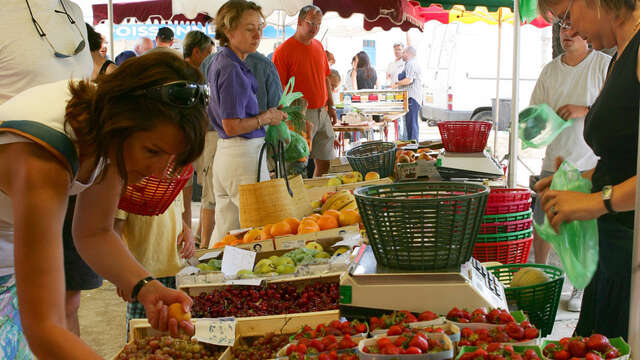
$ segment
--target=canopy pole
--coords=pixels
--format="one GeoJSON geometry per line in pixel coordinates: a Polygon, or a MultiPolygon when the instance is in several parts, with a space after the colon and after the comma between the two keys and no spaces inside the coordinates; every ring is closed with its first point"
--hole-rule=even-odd
{"type": "Polygon", "coordinates": [[[519,0],[514,0],[513,47],[513,65],[512,88],[511,111],[511,128],[509,142],[509,159],[507,183],[508,187],[515,188],[517,179],[516,173],[518,154],[518,120],[519,98],[519,78],[520,74],[519,70],[520,58],[520,25],[519,0]]]}
{"type": "MultiPolygon", "coordinates": [[[[640,276],[639,272],[640,268],[640,175],[638,171],[637,176],[635,196],[635,213],[634,236],[631,275],[630,300],[629,309],[629,322],[628,337],[632,354],[640,354],[640,309],[637,305],[640,300],[640,276]]],[[[640,152],[637,156],[637,166],[640,166],[640,152]]],[[[640,140],[640,131],[638,137],[640,140]]]]}
{"type": "Polygon", "coordinates": [[[497,147],[498,137],[498,128],[500,109],[500,80],[501,58],[501,44],[502,12],[502,8],[498,8],[498,33],[497,56],[497,64],[496,87],[496,104],[494,114],[494,137],[493,154],[495,158],[499,159],[497,147]]]}
{"type": "Polygon", "coordinates": [[[113,4],[113,0],[109,0],[108,3],[108,7],[109,29],[110,44],[109,49],[110,57],[113,61],[115,59],[114,54],[114,25],[113,4]]]}

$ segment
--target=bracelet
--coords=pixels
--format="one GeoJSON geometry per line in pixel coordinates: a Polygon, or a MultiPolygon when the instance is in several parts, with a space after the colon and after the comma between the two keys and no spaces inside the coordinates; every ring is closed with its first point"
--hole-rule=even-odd
{"type": "Polygon", "coordinates": [[[256,116],[256,119],[258,123],[258,129],[262,126],[261,122],[258,116],[256,116]]]}
{"type": "Polygon", "coordinates": [[[131,297],[133,301],[138,301],[137,296],[144,286],[155,279],[153,276],[149,276],[143,279],[142,279],[135,284],[131,293],[131,297]]]}

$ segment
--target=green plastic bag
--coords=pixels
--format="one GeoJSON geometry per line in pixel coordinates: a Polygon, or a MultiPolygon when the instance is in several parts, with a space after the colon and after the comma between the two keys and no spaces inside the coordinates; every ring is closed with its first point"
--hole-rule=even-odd
{"type": "Polygon", "coordinates": [[[519,8],[520,18],[521,22],[527,22],[531,21],[536,18],[538,14],[537,9],[537,0],[519,0],[519,8]]]}
{"type": "Polygon", "coordinates": [[[290,132],[291,137],[291,141],[285,150],[285,161],[290,162],[309,156],[309,149],[308,144],[304,138],[299,134],[294,131],[290,132]]]}
{"type": "MultiPolygon", "coordinates": [[[[552,228],[546,215],[545,220],[541,226],[534,222],[534,226],[538,235],[551,244],[553,248],[560,257],[564,269],[573,286],[578,289],[584,289],[589,283],[597,268],[599,251],[597,220],[576,221],[561,224],[559,234],[552,228]]],[[[568,161],[564,161],[554,176],[550,186],[550,190],[565,190],[590,193],[592,185],[591,181],[582,177],[580,171],[568,161]]]]}
{"type": "Polygon", "coordinates": [[[570,127],[573,123],[572,119],[565,121],[560,117],[546,104],[541,104],[528,107],[519,113],[519,129],[518,134],[522,142],[522,148],[525,149],[529,147],[538,148],[546,146],[552,142],[565,128],[570,127]]]}
{"type": "MultiPolygon", "coordinates": [[[[284,142],[288,146],[291,141],[291,136],[289,128],[285,122],[281,122],[280,124],[273,126],[269,126],[266,133],[265,141],[275,145],[280,140],[284,142]]],[[[304,95],[300,92],[293,92],[295,81],[295,77],[291,77],[285,89],[279,102],[282,111],[287,112],[288,116],[291,116],[290,112],[295,111],[290,108],[291,103],[304,95]]]]}

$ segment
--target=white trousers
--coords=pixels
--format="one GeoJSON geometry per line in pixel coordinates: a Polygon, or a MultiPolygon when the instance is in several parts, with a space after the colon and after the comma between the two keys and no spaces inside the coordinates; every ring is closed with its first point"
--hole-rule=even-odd
{"type": "MultiPolygon", "coordinates": [[[[258,161],[260,150],[264,142],[264,138],[247,139],[238,137],[227,139],[219,139],[213,165],[214,170],[213,177],[216,204],[215,209],[215,226],[213,236],[210,246],[211,247],[217,242],[221,241],[228,231],[240,228],[239,215],[239,194],[238,189],[239,185],[256,183],[258,172],[258,161]]],[[[260,164],[260,181],[270,180],[266,162],[266,152],[260,164]]]]}

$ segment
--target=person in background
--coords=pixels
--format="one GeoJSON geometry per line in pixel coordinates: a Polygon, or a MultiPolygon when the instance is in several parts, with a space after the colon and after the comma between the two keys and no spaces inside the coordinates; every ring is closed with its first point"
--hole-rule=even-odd
{"type": "Polygon", "coordinates": [[[153,42],[150,38],[146,37],[140,37],[137,41],[133,51],[129,50],[125,50],[116,56],[115,61],[116,65],[119,65],[126,60],[133,57],[140,56],[153,48],[153,42]]]}
{"type": "Polygon", "coordinates": [[[155,48],[171,48],[174,42],[174,33],[172,29],[168,27],[162,27],[158,29],[158,31],[155,40],[155,48]]]}
{"type": "Polygon", "coordinates": [[[584,138],[599,159],[595,168],[583,173],[583,177],[592,180],[592,194],[567,191],[555,191],[548,189],[553,177],[544,178],[534,186],[541,195],[542,207],[556,231],[562,223],[578,220],[597,219],[599,240],[599,260],[597,269],[589,285],[585,288],[580,315],[575,334],[583,336],[599,333],[611,338],[620,336],[628,340],[638,340],[629,338],[629,320],[634,232],[638,139],[638,124],[640,101],[640,32],[640,9],[637,1],[611,0],[593,2],[582,0],[542,0],[538,2],[540,13],[549,19],[553,18],[568,29],[568,37],[579,36],[587,41],[597,50],[617,47],[617,53],[609,65],[607,77],[600,93],[586,115],[585,121],[584,138]]]}
{"type": "MultiPolygon", "coordinates": [[[[116,232],[126,244],[129,250],[138,262],[154,277],[167,288],[176,289],[175,274],[186,265],[186,260],[194,255],[194,238],[189,226],[184,222],[182,215],[186,202],[183,198],[184,190],[176,198],[163,214],[155,216],[142,216],[129,213],[119,209],[115,214],[114,228],[116,232]]],[[[127,321],[127,335],[129,331],[130,319],[147,318],[144,306],[139,301],[132,301],[127,303],[126,317],[127,321]]],[[[122,290],[118,289],[118,294],[125,295],[122,290]]]]}
{"type": "Polygon", "coordinates": [[[357,77],[357,56],[353,56],[351,63],[351,68],[346,72],[344,88],[346,90],[356,90],[357,88],[357,82],[353,82],[354,74],[355,73],[357,77]]]}
{"type": "Polygon", "coordinates": [[[145,177],[163,173],[171,161],[182,167],[197,158],[203,149],[206,130],[206,91],[201,74],[178,57],[152,54],[127,61],[110,75],[104,75],[97,84],[88,80],[63,80],[34,87],[15,96],[0,106],[0,210],[0,281],[1,287],[0,358],[31,358],[30,353],[15,354],[24,335],[34,356],[39,358],[98,359],[98,355],[67,328],[65,313],[65,294],[62,232],[68,196],[79,193],[73,220],[73,239],[78,251],[91,267],[122,289],[127,299],[136,299],[144,304],[151,326],[162,331],[169,329],[175,337],[180,326],[188,335],[194,332],[193,324],[167,319],[168,304],[180,303],[186,312],[193,301],[182,292],[166,288],[154,279],[138,264],[113,230],[113,220],[123,186],[136,183],[145,177]],[[168,99],[160,95],[177,87],[187,94],[168,99]],[[12,308],[19,303],[20,316],[13,316],[12,308]]]}
{"type": "MultiPolygon", "coordinates": [[[[183,57],[188,63],[198,69],[205,58],[212,53],[214,44],[212,39],[204,33],[198,30],[192,30],[186,34],[183,43],[183,57]]],[[[205,141],[205,148],[201,156],[193,163],[195,172],[197,175],[197,181],[199,185],[203,187],[203,197],[214,197],[206,192],[205,183],[206,174],[208,171],[208,165],[206,170],[204,164],[210,161],[204,159],[211,159],[211,164],[217,143],[217,133],[214,131],[208,131],[205,141]]],[[[192,226],[192,222],[191,201],[193,193],[193,177],[191,177],[183,190],[184,194],[184,203],[183,220],[190,229],[192,226]]]]}
{"type": "Polygon", "coordinates": [[[352,65],[351,79],[352,85],[355,89],[372,89],[376,88],[377,80],[377,75],[375,69],[371,68],[369,56],[363,51],[361,51],[355,55],[355,61],[352,65]]]}
{"type": "Polygon", "coordinates": [[[314,159],[315,165],[314,178],[328,173],[330,162],[335,156],[334,146],[335,134],[332,125],[336,124],[337,118],[333,102],[329,80],[330,71],[325,52],[321,43],[313,38],[319,33],[323,15],[321,9],[314,5],[307,5],[300,10],[297,23],[296,33],[275,50],[273,58],[274,63],[284,87],[292,76],[295,77],[294,91],[301,91],[308,103],[307,119],[313,125],[311,158],[314,159]]]}
{"type": "Polygon", "coordinates": [[[334,104],[339,103],[339,90],[341,82],[341,78],[339,73],[337,70],[333,69],[331,71],[330,69],[329,81],[330,79],[331,92],[334,104]]]}
{"type": "MultiPolygon", "coordinates": [[[[596,99],[605,81],[607,69],[611,57],[601,52],[589,49],[587,41],[574,34],[570,36],[571,30],[563,27],[560,32],[560,41],[565,53],[557,57],[544,67],[537,81],[530,100],[530,105],[547,104],[559,114],[566,121],[573,119],[573,125],[561,132],[546,148],[540,179],[553,175],[561,160],[568,160],[581,171],[586,171],[595,167],[598,159],[583,138],[584,124],[584,119],[590,107],[596,99]]],[[[546,264],[551,246],[534,232],[534,250],[536,263],[546,264]]],[[[569,311],[579,312],[582,299],[583,291],[574,288],[567,306],[569,311]]],[[[544,221],[544,213],[539,200],[535,202],[534,219],[540,226],[544,221]]]]}
{"type": "Polygon", "coordinates": [[[403,55],[404,45],[401,43],[394,43],[393,48],[395,60],[388,64],[386,71],[386,80],[389,86],[390,86],[398,81],[398,74],[403,70],[405,63],[403,59],[403,55]]]}
{"type": "Polygon", "coordinates": [[[102,35],[95,31],[93,27],[86,23],[87,35],[88,39],[89,47],[93,61],[93,71],[91,79],[96,81],[97,77],[106,73],[111,73],[117,67],[114,62],[108,60],[102,56],[100,52],[102,48],[103,39],[102,35]]]}
{"type": "Polygon", "coordinates": [[[261,7],[250,1],[236,0],[225,2],[216,15],[216,37],[221,46],[214,58],[207,73],[209,83],[213,85],[211,91],[211,102],[208,109],[210,118],[219,135],[217,150],[213,165],[213,172],[216,204],[213,243],[221,241],[228,231],[240,228],[238,185],[254,183],[260,170],[260,180],[268,180],[269,176],[265,159],[258,163],[259,152],[264,142],[265,133],[264,125],[277,125],[287,117],[285,113],[274,107],[260,113],[256,94],[258,90],[257,80],[244,61],[249,54],[256,52],[259,45],[264,24],[264,17],[261,12],[261,7]]]}
{"type": "Polygon", "coordinates": [[[409,46],[403,50],[403,59],[405,63],[403,71],[398,76],[399,80],[392,85],[392,88],[398,88],[403,90],[407,90],[409,99],[409,110],[405,117],[405,122],[407,139],[412,140],[419,140],[419,134],[418,114],[422,103],[422,88],[421,71],[419,65],[415,59],[417,54],[415,48],[409,46]]]}
{"type": "Polygon", "coordinates": [[[325,50],[326,58],[327,56],[327,61],[329,65],[330,68],[334,66],[336,61],[335,62],[335,58],[333,54],[327,50],[325,50]]]}
{"type": "Polygon", "coordinates": [[[108,54],[108,46],[109,42],[104,39],[104,36],[102,36],[102,40],[101,47],[99,51],[99,54],[104,58],[110,60],[108,54]]]}

